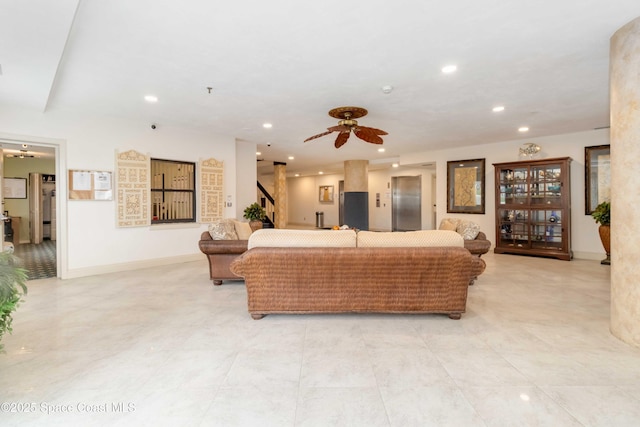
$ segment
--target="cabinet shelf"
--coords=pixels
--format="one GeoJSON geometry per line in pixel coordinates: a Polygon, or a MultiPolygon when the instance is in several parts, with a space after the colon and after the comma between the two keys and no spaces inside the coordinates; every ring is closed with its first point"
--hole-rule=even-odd
{"type": "Polygon", "coordinates": [[[496,245],[493,252],[552,257],[569,261],[572,257],[570,245],[570,175],[569,166],[571,161],[569,157],[494,164],[496,177],[496,245]]]}

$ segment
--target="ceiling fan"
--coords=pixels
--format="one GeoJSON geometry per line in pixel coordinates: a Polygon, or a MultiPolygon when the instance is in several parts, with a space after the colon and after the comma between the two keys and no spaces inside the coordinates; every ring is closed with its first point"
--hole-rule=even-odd
{"type": "Polygon", "coordinates": [[[335,147],[339,148],[346,143],[352,131],[359,138],[367,142],[375,144],[384,144],[380,135],[387,135],[388,133],[382,130],[358,125],[358,123],[355,119],[362,117],[368,114],[368,110],[358,107],[348,106],[335,108],[328,112],[329,116],[340,119],[337,126],[327,128],[328,131],[307,138],[304,142],[306,142],[338,131],[339,133],[335,141],[335,147]]]}

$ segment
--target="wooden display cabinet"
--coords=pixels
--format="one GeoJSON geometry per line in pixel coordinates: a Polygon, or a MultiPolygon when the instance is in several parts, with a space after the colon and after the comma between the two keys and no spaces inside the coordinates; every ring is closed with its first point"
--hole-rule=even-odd
{"type": "Polygon", "coordinates": [[[552,257],[569,261],[572,257],[570,242],[570,157],[559,158],[501,163],[495,163],[496,211],[496,238],[495,253],[506,253],[552,257]]]}

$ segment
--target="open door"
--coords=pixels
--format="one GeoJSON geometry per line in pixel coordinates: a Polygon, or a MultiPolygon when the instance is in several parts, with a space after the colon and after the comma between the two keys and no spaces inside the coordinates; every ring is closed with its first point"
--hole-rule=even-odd
{"type": "Polygon", "coordinates": [[[42,187],[42,177],[40,173],[29,173],[29,214],[30,242],[33,244],[38,244],[42,243],[43,237],[43,230],[42,187]]]}

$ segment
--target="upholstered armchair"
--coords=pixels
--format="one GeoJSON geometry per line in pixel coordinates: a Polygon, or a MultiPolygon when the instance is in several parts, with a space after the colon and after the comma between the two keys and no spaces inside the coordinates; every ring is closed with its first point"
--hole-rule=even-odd
{"type": "MultiPolygon", "coordinates": [[[[485,233],[481,231],[479,225],[470,221],[453,218],[444,218],[440,224],[439,229],[444,230],[452,230],[457,232],[463,236],[464,242],[464,247],[473,255],[479,257],[488,252],[491,246],[491,242],[487,238],[485,233]]],[[[469,284],[473,285],[477,277],[474,277],[469,284]]]]}

